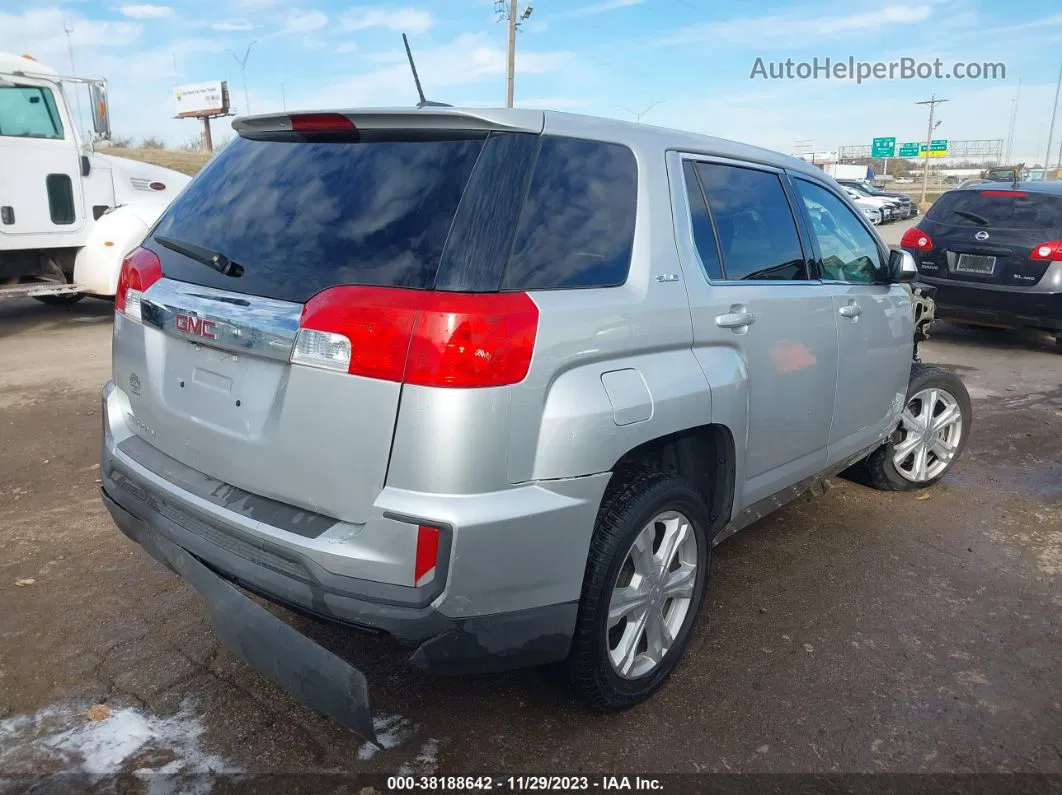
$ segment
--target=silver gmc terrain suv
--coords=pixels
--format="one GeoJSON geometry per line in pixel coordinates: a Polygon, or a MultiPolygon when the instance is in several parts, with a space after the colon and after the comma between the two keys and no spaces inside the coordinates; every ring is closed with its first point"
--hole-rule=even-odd
{"type": "Polygon", "coordinates": [[[540,111],[428,108],[247,117],[233,124],[239,136],[203,169],[124,264],[116,299],[112,379],[103,390],[102,498],[121,530],[202,592],[224,645],[315,709],[374,739],[364,675],[274,616],[244,592],[347,627],[380,630],[411,646],[413,664],[441,672],[482,671],[563,661],[575,693],[600,711],[630,707],[657,689],[680,660],[700,610],[714,544],[838,471],[885,489],[920,488],[938,481],[962,452],[971,424],[970,398],[954,375],[916,363],[916,270],[909,254],[890,252],[836,183],[805,162],[730,141],[596,118],[540,111]]]}

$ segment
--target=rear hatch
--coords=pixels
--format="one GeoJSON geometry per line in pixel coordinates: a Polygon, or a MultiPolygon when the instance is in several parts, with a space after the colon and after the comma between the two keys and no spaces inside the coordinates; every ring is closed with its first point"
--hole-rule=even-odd
{"type": "Polygon", "coordinates": [[[1062,195],[1006,188],[982,188],[951,191],[940,197],[917,227],[924,234],[920,237],[909,230],[902,244],[915,255],[921,272],[928,276],[964,282],[1018,287],[1035,285],[1040,281],[1055,255],[1056,244],[1062,237],[1062,195]]]}
{"type": "Polygon", "coordinates": [[[317,114],[300,130],[259,130],[233,140],[174,202],[140,249],[127,260],[116,301],[114,376],[130,403],[130,428],[142,439],[183,464],[244,490],[351,522],[364,522],[385,480],[417,297],[432,293],[445,246],[464,193],[491,132],[484,129],[449,129],[439,117],[426,114],[427,130],[358,130],[343,116],[317,114]],[[350,309],[369,294],[376,305],[361,312],[350,309]],[[343,334],[318,331],[339,325],[343,334]]]}

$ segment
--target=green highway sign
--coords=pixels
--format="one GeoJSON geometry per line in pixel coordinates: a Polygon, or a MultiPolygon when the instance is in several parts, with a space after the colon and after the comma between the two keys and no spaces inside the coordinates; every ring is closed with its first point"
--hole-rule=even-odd
{"type": "Polygon", "coordinates": [[[895,137],[879,137],[872,140],[872,150],[871,154],[872,158],[889,158],[895,156],[895,147],[896,141],[895,137]]]}
{"type": "Polygon", "coordinates": [[[920,145],[916,142],[902,143],[899,148],[899,157],[918,157],[920,152],[920,145]]]}
{"type": "Polygon", "coordinates": [[[935,139],[931,140],[930,151],[935,152],[946,152],[948,148],[948,143],[947,139],[935,139]]]}

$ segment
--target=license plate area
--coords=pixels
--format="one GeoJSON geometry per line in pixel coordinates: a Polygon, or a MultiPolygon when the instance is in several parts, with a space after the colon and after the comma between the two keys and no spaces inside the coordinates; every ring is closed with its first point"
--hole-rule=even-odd
{"type": "Polygon", "coordinates": [[[987,276],[993,275],[996,263],[996,257],[970,254],[959,254],[957,259],[955,268],[956,272],[987,276]]]}

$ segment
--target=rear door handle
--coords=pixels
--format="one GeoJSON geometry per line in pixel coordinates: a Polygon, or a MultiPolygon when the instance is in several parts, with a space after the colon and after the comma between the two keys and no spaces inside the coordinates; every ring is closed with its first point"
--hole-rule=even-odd
{"type": "Polygon", "coordinates": [[[732,311],[732,312],[720,315],[715,318],[715,322],[718,327],[738,330],[746,328],[755,322],[756,316],[752,313],[744,311],[732,311]]]}
{"type": "Polygon", "coordinates": [[[854,319],[861,315],[862,311],[858,304],[853,303],[844,306],[839,309],[839,314],[845,317],[854,319]]]}

